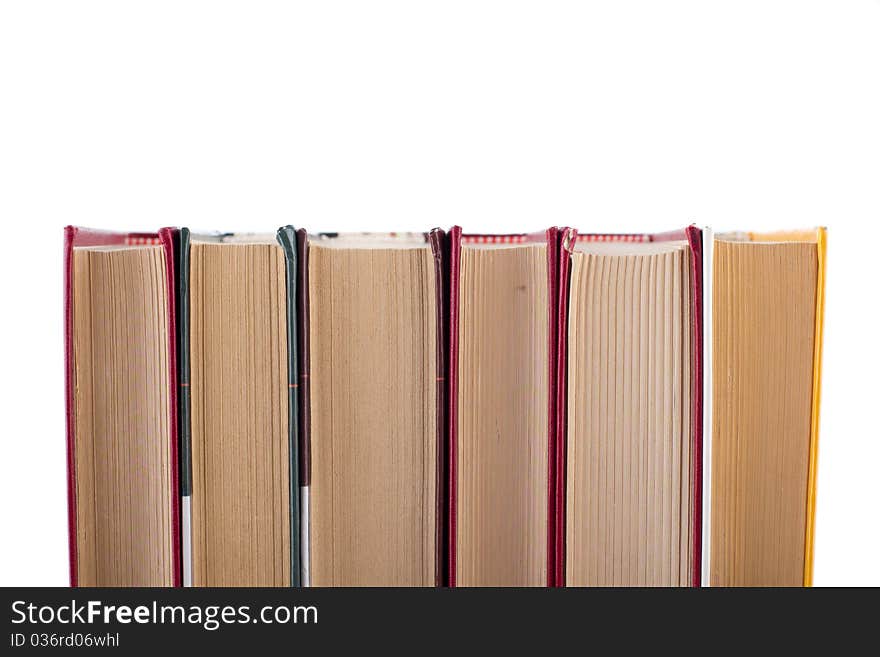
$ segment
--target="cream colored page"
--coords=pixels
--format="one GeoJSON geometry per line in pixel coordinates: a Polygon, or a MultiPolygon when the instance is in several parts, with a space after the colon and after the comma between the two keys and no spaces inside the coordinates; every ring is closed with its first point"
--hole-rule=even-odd
{"type": "Polygon", "coordinates": [[[311,245],[309,251],[311,386],[311,574],[313,586],[433,586],[435,582],[437,457],[436,392],[436,278],[433,256],[428,248],[363,249],[327,248],[311,245]]]}
{"type": "Polygon", "coordinates": [[[816,243],[736,243],[718,240],[715,244],[713,343],[714,354],[712,475],[711,584],[723,586],[802,586],[804,579],[804,566],[807,481],[810,445],[817,253],[816,243]]]}
{"type": "Polygon", "coordinates": [[[197,586],[289,586],[290,580],[288,401],[285,274],[283,253],[277,245],[192,243],[190,256],[192,452],[193,480],[192,509],[193,584],[197,586]]]}
{"type": "Polygon", "coordinates": [[[547,584],[548,332],[547,250],[543,244],[529,247],[490,249],[463,247],[461,254],[457,477],[457,585],[543,586],[547,584]]]}
{"type": "Polygon", "coordinates": [[[73,258],[75,463],[77,568],[79,586],[169,586],[173,583],[171,490],[167,294],[162,247],[137,249],[101,250],[74,249],[73,258]]]}
{"type": "Polygon", "coordinates": [[[566,580],[568,585],[625,586],[687,585],[691,584],[693,526],[693,469],[691,407],[690,262],[686,247],[663,247],[663,252],[632,255],[574,253],[572,257],[569,333],[568,431],[567,435],[566,580]]]}

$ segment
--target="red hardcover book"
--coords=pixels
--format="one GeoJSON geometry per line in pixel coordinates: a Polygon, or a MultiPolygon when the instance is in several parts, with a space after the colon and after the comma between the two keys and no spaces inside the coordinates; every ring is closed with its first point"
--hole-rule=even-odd
{"type": "Polygon", "coordinates": [[[64,286],[66,413],[70,578],[71,586],[180,585],[177,396],[174,249],[177,229],[165,228],[156,233],[115,233],[68,226],[64,238],[64,286]]]}
{"type": "Polygon", "coordinates": [[[465,235],[457,225],[450,232],[449,446],[449,519],[448,582],[450,586],[498,585],[507,586],[552,586],[556,583],[559,516],[557,496],[559,409],[559,344],[564,316],[559,307],[561,237],[571,231],[554,227],[542,233],[510,235],[465,235]]]}
{"type": "Polygon", "coordinates": [[[556,483],[557,521],[555,582],[559,585],[700,585],[702,545],[703,333],[702,231],[693,226],[683,230],[660,234],[569,234],[560,246],[560,310],[566,330],[560,331],[559,366],[559,418],[556,483]]]}

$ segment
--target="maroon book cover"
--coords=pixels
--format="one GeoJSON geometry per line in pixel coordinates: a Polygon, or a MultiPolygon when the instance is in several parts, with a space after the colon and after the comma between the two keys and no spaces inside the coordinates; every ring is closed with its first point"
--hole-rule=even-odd
{"type": "Polygon", "coordinates": [[[552,538],[553,562],[553,586],[564,586],[565,580],[564,570],[565,566],[566,515],[566,466],[567,404],[568,313],[571,267],[571,255],[577,235],[576,229],[560,228],[556,248],[558,263],[557,310],[556,389],[556,429],[555,450],[553,455],[554,483],[551,495],[554,501],[553,512],[555,519],[555,531],[552,538]]]}
{"type": "Polygon", "coordinates": [[[176,364],[177,360],[175,310],[176,281],[174,268],[176,228],[163,228],[157,233],[125,233],[104,231],[68,226],[64,233],[64,322],[66,429],[68,516],[70,575],[70,584],[75,588],[78,584],[77,560],[76,468],[75,455],[75,386],[73,326],[74,317],[73,298],[73,248],[78,247],[122,245],[162,245],[164,253],[168,294],[169,339],[168,343],[169,369],[169,448],[171,472],[171,506],[173,553],[172,557],[174,586],[180,586],[181,580],[180,531],[178,467],[177,388],[176,364]]]}
{"type": "Polygon", "coordinates": [[[461,248],[463,244],[520,244],[543,242],[547,243],[548,321],[548,423],[547,430],[548,452],[548,479],[547,502],[548,513],[547,540],[547,586],[556,586],[558,529],[560,521],[557,505],[558,435],[558,411],[560,404],[558,393],[558,345],[561,332],[558,302],[560,293],[559,262],[559,236],[568,230],[552,227],[543,232],[526,234],[463,234],[461,227],[455,226],[450,230],[449,352],[448,475],[448,545],[447,584],[452,587],[456,586],[457,499],[458,396],[459,314],[461,248]]]}
{"type": "Polygon", "coordinates": [[[567,405],[567,311],[570,288],[570,256],[577,241],[617,242],[641,242],[686,241],[691,252],[692,319],[690,324],[693,373],[691,384],[692,418],[691,434],[693,447],[694,506],[692,516],[694,525],[692,586],[699,587],[701,582],[702,544],[702,493],[703,413],[703,269],[702,230],[692,225],[685,229],[655,234],[600,234],[594,233],[578,234],[572,229],[562,236],[559,251],[560,265],[559,269],[560,285],[559,307],[560,317],[558,380],[559,412],[556,487],[557,534],[556,541],[556,586],[565,586],[566,537],[565,533],[567,405]]]}

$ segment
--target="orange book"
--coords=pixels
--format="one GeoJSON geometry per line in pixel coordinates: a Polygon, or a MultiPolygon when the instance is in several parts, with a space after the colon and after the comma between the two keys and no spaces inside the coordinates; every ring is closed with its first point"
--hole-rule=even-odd
{"type": "Polygon", "coordinates": [[[725,586],[812,585],[824,295],[826,231],[821,228],[809,231],[718,235],[709,258],[712,267],[711,290],[706,292],[711,301],[710,407],[706,418],[711,430],[706,446],[704,584],[725,586]]]}

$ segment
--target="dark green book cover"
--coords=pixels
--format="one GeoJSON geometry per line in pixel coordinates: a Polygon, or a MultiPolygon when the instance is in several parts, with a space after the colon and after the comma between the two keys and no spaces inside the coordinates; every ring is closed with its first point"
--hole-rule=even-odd
{"type": "Polygon", "coordinates": [[[288,402],[289,464],[290,534],[291,556],[291,586],[302,586],[302,568],[300,530],[301,526],[300,471],[300,439],[299,434],[301,390],[299,380],[298,337],[299,329],[297,311],[297,289],[298,267],[296,231],[292,226],[285,226],[277,230],[277,239],[285,254],[286,297],[288,372],[288,402]]]}
{"type": "MultiPolygon", "coordinates": [[[[192,425],[190,379],[191,368],[190,349],[190,254],[191,234],[188,228],[181,228],[176,246],[177,296],[177,342],[179,358],[178,374],[179,392],[178,398],[179,472],[181,503],[181,520],[183,579],[184,586],[191,586],[193,581],[191,508],[192,488],[192,425]]],[[[294,588],[302,585],[300,526],[300,465],[299,410],[300,400],[298,380],[297,265],[296,232],[291,226],[278,230],[277,239],[285,255],[286,307],[288,361],[288,415],[290,534],[290,583],[294,588]]]]}

